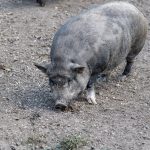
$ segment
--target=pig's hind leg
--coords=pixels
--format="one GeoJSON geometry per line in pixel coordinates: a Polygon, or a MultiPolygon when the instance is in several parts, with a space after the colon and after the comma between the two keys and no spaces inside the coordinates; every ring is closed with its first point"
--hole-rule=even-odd
{"type": "Polygon", "coordinates": [[[41,7],[45,6],[46,0],[36,0],[38,4],[39,2],[40,6],[43,6],[41,7]]]}
{"type": "Polygon", "coordinates": [[[135,42],[135,43],[132,47],[130,52],[129,53],[126,58],[126,65],[124,70],[122,74],[124,76],[128,76],[130,74],[132,67],[133,64],[136,56],[138,55],[144,46],[146,37],[144,38],[139,40],[135,42]]]}
{"type": "Polygon", "coordinates": [[[132,66],[134,61],[134,59],[129,59],[127,56],[126,61],[126,65],[124,70],[122,74],[124,76],[128,76],[131,71],[132,66]]]}

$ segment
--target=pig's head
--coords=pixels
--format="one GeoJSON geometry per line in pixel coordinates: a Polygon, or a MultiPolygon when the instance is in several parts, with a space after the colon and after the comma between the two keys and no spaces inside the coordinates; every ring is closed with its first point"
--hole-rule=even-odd
{"type": "Polygon", "coordinates": [[[35,66],[48,76],[49,80],[49,84],[54,96],[55,101],[56,99],[55,108],[58,109],[65,110],[70,103],[72,99],[76,98],[86,87],[88,83],[90,77],[89,70],[87,66],[80,65],[75,63],[69,63],[66,65],[65,63],[65,68],[63,65],[61,66],[49,64],[47,65],[43,65],[35,64],[35,66]]]}

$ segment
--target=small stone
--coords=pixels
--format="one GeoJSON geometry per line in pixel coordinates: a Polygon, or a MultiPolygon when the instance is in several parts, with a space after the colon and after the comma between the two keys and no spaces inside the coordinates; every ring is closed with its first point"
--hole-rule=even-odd
{"type": "Polygon", "coordinates": [[[18,119],[20,118],[15,118],[16,121],[20,120],[18,119]]]}
{"type": "Polygon", "coordinates": [[[6,71],[9,72],[12,70],[9,68],[5,68],[6,71]]]}
{"type": "Polygon", "coordinates": [[[0,70],[5,70],[5,66],[0,64],[0,70]]]}
{"type": "Polygon", "coordinates": [[[14,15],[12,14],[14,13],[11,12],[7,13],[7,15],[14,15]]]}
{"type": "Polygon", "coordinates": [[[120,84],[116,84],[116,87],[120,87],[120,84]]]}

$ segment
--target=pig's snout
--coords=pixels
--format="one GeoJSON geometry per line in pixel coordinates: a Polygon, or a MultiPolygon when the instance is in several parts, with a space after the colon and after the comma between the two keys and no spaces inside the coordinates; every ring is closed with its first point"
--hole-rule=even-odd
{"type": "Polygon", "coordinates": [[[68,105],[66,105],[59,103],[55,105],[55,109],[57,110],[61,110],[62,111],[66,110],[67,106],[68,105]]]}
{"type": "Polygon", "coordinates": [[[65,109],[69,106],[68,105],[66,102],[62,101],[57,101],[55,105],[55,109],[57,110],[61,110],[62,111],[67,110],[65,109]]]}

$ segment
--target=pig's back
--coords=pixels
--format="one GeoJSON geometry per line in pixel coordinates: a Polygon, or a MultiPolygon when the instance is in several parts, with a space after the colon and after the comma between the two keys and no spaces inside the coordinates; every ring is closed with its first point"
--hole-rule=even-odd
{"type": "Polygon", "coordinates": [[[127,55],[134,42],[138,36],[142,36],[146,31],[146,21],[143,15],[137,8],[130,4],[125,2],[111,2],[113,3],[108,3],[92,9],[78,16],[71,19],[62,26],[58,31],[55,36],[53,41],[52,52],[52,57],[58,57],[66,58],[66,60],[74,59],[86,62],[93,60],[91,65],[96,65],[96,64],[105,66],[105,64],[112,63],[111,60],[114,60],[116,58],[117,62],[114,62],[115,65],[119,64],[127,55]],[[101,59],[106,61],[100,62],[96,62],[101,59]]]}
{"type": "Polygon", "coordinates": [[[126,2],[110,2],[112,3],[107,3],[98,7],[92,9],[86,13],[80,16],[84,17],[82,18],[89,20],[86,22],[92,23],[91,25],[92,27],[95,21],[95,25],[96,31],[99,27],[103,27],[104,24],[104,31],[109,30],[109,28],[112,28],[113,30],[113,25],[115,24],[121,28],[124,32],[129,32],[129,33],[131,36],[131,38],[135,38],[136,35],[142,34],[147,31],[147,21],[143,14],[134,6],[133,5],[126,2]]]}

